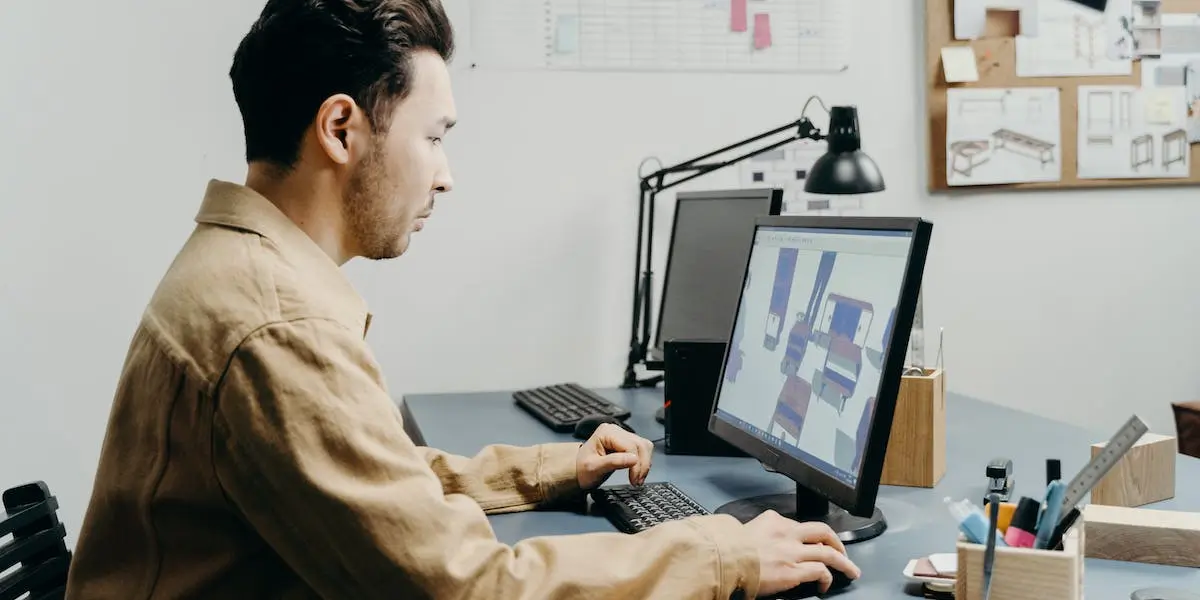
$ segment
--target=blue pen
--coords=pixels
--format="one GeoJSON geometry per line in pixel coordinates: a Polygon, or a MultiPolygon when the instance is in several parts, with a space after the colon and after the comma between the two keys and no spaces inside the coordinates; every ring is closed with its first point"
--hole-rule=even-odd
{"type": "Polygon", "coordinates": [[[1060,479],[1052,482],[1047,488],[1046,499],[1046,505],[1038,524],[1036,537],[1034,549],[1046,549],[1056,527],[1060,519],[1062,500],[1066,488],[1060,479]]]}

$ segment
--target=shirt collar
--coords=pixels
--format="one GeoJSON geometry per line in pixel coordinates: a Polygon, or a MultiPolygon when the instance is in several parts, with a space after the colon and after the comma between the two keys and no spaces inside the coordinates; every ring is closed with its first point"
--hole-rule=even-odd
{"type": "Polygon", "coordinates": [[[365,300],[359,295],[340,268],[306,233],[264,196],[246,186],[214,179],[209,182],[201,207],[195,218],[197,223],[233,228],[253,232],[273,242],[287,259],[295,263],[298,271],[311,278],[311,283],[317,288],[332,295],[337,319],[344,325],[366,335],[372,316],[368,311],[365,300]]]}

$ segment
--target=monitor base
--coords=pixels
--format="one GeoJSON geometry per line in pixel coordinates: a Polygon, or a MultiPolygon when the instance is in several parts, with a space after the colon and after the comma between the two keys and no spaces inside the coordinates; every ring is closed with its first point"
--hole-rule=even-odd
{"type": "Polygon", "coordinates": [[[852,515],[842,508],[830,504],[828,500],[797,485],[797,493],[767,495],[735,500],[720,507],[714,512],[733,516],[745,524],[769,509],[785,517],[802,522],[823,522],[829,525],[843,543],[848,544],[870,540],[882,534],[887,528],[887,520],[876,506],[871,517],[865,518],[852,515]]]}

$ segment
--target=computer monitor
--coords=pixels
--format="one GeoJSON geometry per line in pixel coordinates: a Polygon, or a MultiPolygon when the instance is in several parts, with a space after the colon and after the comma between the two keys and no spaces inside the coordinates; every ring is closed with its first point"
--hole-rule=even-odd
{"type": "Polygon", "coordinates": [[[652,361],[662,361],[665,342],[674,339],[723,339],[729,335],[745,265],[745,258],[751,246],[755,220],[761,216],[780,215],[784,191],[780,188],[705,191],[679,192],[677,196],[657,323],[655,342],[649,354],[652,361]]]}
{"type": "Polygon", "coordinates": [[[915,218],[780,216],[757,219],[724,361],[708,430],[796,482],[796,493],[757,497],[730,502],[716,511],[748,521],[767,509],[803,521],[826,521],[846,544],[874,538],[886,530],[886,519],[875,504],[932,228],[931,223],[915,218]]]}

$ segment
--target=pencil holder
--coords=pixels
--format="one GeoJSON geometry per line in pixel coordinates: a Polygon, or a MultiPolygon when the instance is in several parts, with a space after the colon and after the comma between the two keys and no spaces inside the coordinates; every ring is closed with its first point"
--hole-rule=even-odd
{"type": "MultiPolygon", "coordinates": [[[[1063,551],[1005,547],[996,547],[993,561],[990,600],[1083,600],[1084,550],[1084,528],[1075,524],[1063,537],[1063,551]]],[[[983,570],[985,545],[966,542],[961,536],[957,545],[957,570],[955,584],[955,600],[983,600],[983,570]]]]}
{"type": "Polygon", "coordinates": [[[905,375],[902,379],[895,410],[881,480],[882,485],[932,488],[942,479],[946,469],[945,372],[940,369],[925,369],[922,374],[905,375]]]}

